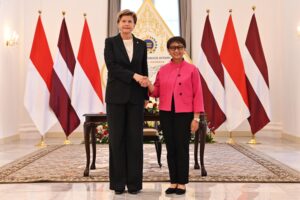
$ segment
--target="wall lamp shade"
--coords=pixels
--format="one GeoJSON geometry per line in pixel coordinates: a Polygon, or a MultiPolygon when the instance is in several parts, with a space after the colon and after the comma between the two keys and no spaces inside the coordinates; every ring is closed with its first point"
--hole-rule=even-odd
{"type": "Polygon", "coordinates": [[[4,38],[6,46],[14,46],[18,44],[19,35],[18,35],[16,31],[13,31],[9,29],[6,29],[4,36],[6,38],[4,38]]]}
{"type": "Polygon", "coordinates": [[[300,25],[298,25],[297,28],[297,34],[300,38],[300,25]]]}

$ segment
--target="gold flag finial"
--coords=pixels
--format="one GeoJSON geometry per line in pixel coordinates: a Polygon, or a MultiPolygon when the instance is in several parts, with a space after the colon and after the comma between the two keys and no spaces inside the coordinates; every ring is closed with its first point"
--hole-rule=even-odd
{"type": "Polygon", "coordinates": [[[62,11],[62,15],[65,16],[66,12],[64,11],[62,11]]]}
{"type": "Polygon", "coordinates": [[[257,6],[252,6],[253,13],[255,11],[256,7],[257,6]]]}
{"type": "Polygon", "coordinates": [[[208,9],[206,11],[208,15],[210,12],[210,10],[208,9]]]}
{"type": "Polygon", "coordinates": [[[39,15],[41,15],[42,11],[40,10],[38,10],[39,15]]]}
{"type": "Polygon", "coordinates": [[[232,13],[232,9],[229,9],[229,13],[231,14],[232,13]]]}

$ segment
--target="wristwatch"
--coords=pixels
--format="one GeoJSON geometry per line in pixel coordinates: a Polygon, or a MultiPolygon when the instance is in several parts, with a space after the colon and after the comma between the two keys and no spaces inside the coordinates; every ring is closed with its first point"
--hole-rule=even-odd
{"type": "Polygon", "coordinates": [[[197,121],[195,122],[200,122],[200,118],[194,118],[193,120],[197,121]]]}

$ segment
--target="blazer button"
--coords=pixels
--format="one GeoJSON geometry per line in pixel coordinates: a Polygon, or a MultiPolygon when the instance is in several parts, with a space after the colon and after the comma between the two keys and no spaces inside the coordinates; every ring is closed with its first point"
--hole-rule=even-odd
{"type": "Polygon", "coordinates": [[[178,84],[181,85],[181,82],[178,84]]]}
{"type": "Polygon", "coordinates": [[[182,96],[182,93],[179,93],[180,96],[182,96]]]}
{"type": "Polygon", "coordinates": [[[182,75],[178,74],[178,78],[179,77],[182,75]]]}

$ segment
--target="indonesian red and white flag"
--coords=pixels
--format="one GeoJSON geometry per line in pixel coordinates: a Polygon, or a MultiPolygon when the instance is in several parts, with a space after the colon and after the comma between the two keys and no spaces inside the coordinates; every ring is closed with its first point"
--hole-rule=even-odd
{"type": "Polygon", "coordinates": [[[58,43],[58,54],[57,54],[54,66],[54,70],[52,74],[52,83],[50,95],[50,105],[58,119],[67,137],[79,126],[80,122],[79,118],[71,103],[71,94],[73,77],[76,61],[71,44],[65,20],[64,17],[61,26],[59,38],[58,43]]]}
{"type": "Polygon", "coordinates": [[[231,15],[230,14],[224,37],[220,54],[221,60],[224,67],[225,87],[225,104],[226,109],[225,111],[227,120],[226,121],[227,128],[230,132],[239,125],[246,119],[249,117],[248,100],[248,96],[247,92],[245,71],[244,66],[240,52],[238,43],[231,15]]]}
{"type": "Polygon", "coordinates": [[[83,119],[83,115],[89,113],[96,113],[105,112],[103,97],[102,92],[100,72],[96,57],[92,40],[88,24],[86,19],[85,19],[79,50],[77,58],[78,61],[76,65],[74,76],[72,95],[72,103],[77,112],[81,119],[83,119]]]}
{"type": "Polygon", "coordinates": [[[58,121],[49,105],[49,101],[51,82],[51,78],[53,66],[53,62],[51,54],[43,26],[41,16],[39,16],[38,19],[33,41],[30,56],[30,61],[28,67],[26,83],[25,89],[24,104],[31,118],[42,136],[58,121]]]}
{"type": "Polygon", "coordinates": [[[254,134],[263,128],[267,124],[270,122],[271,115],[270,108],[269,86],[269,82],[267,65],[264,54],[261,42],[258,28],[255,16],[255,14],[253,14],[250,24],[245,44],[246,44],[246,49],[244,58],[245,64],[245,68],[247,79],[247,87],[249,104],[250,116],[248,119],[251,129],[252,133],[254,134]]]}
{"type": "Polygon", "coordinates": [[[206,112],[208,121],[208,126],[211,130],[215,130],[223,124],[226,119],[225,112],[225,94],[224,71],[222,66],[220,57],[218,51],[208,15],[207,15],[204,27],[202,39],[201,43],[200,56],[199,70],[201,74],[201,78],[203,91],[205,112],[206,112]]]}

